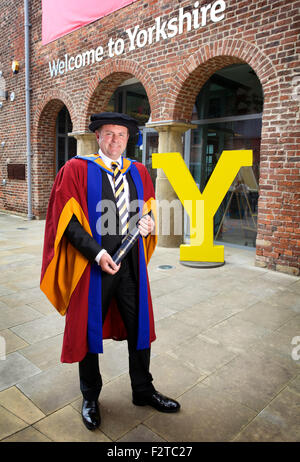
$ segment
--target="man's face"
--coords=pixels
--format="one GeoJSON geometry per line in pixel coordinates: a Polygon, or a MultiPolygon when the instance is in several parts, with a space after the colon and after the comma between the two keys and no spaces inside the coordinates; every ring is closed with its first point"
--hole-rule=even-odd
{"type": "Polygon", "coordinates": [[[96,131],[96,135],[99,146],[101,150],[105,155],[113,160],[118,159],[125,150],[129,137],[129,135],[127,127],[116,125],[110,124],[108,125],[103,125],[100,129],[96,131]]]}

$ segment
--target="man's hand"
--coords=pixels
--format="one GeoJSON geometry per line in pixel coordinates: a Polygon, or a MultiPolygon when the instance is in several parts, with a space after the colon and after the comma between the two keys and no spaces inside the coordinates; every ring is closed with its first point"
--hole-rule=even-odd
{"type": "Polygon", "coordinates": [[[99,262],[99,265],[103,271],[109,274],[113,275],[117,273],[118,272],[120,268],[120,264],[118,265],[116,265],[109,253],[105,252],[102,256],[99,262]]]}
{"type": "Polygon", "coordinates": [[[148,215],[145,216],[139,220],[138,227],[139,230],[141,235],[144,237],[145,237],[150,233],[153,231],[155,224],[152,218],[148,215]]]}

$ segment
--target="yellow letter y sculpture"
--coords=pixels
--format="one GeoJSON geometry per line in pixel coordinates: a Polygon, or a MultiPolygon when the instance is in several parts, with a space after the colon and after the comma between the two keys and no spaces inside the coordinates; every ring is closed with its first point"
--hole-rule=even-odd
{"type": "Polygon", "coordinates": [[[174,153],[152,154],[152,164],[153,168],[161,168],[164,172],[190,218],[190,245],[180,245],[180,260],[190,262],[224,262],[224,246],[214,246],[213,223],[213,218],[225,195],[231,185],[239,170],[243,166],[252,166],[252,150],[234,150],[230,151],[223,151],[215,168],[202,194],[198,188],[180,153],[174,153]]]}

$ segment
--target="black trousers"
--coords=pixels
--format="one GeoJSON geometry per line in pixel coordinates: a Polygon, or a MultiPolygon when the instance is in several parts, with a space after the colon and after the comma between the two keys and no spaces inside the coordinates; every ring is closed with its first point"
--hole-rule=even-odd
{"type": "MultiPolygon", "coordinates": [[[[136,350],[138,323],[138,287],[133,272],[129,258],[125,258],[121,264],[120,270],[114,276],[103,272],[102,283],[102,322],[104,322],[112,296],[116,298],[120,313],[128,334],[129,371],[131,382],[132,390],[137,393],[146,394],[153,392],[152,377],[149,371],[150,361],[150,348],[141,350],[136,350]]],[[[88,353],[85,357],[79,364],[80,389],[85,400],[97,400],[102,388],[102,380],[99,367],[98,354],[92,353],[88,353]]]]}

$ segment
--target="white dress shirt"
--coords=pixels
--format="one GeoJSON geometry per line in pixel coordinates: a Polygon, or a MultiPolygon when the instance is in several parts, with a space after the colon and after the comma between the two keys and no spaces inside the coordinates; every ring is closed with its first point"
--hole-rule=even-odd
{"type": "MultiPolygon", "coordinates": [[[[107,167],[112,170],[111,163],[116,161],[121,169],[122,165],[122,156],[120,156],[117,160],[113,160],[107,156],[99,149],[98,153],[101,158],[107,167]]],[[[124,187],[125,197],[127,208],[128,211],[129,209],[129,204],[130,200],[129,193],[129,187],[128,182],[125,175],[123,175],[123,179],[124,187]]],[[[103,249],[96,255],[95,260],[98,265],[103,254],[107,252],[105,249],[103,249]]],[[[107,175],[112,188],[114,194],[114,183],[113,176],[108,173],[107,175]]]]}

